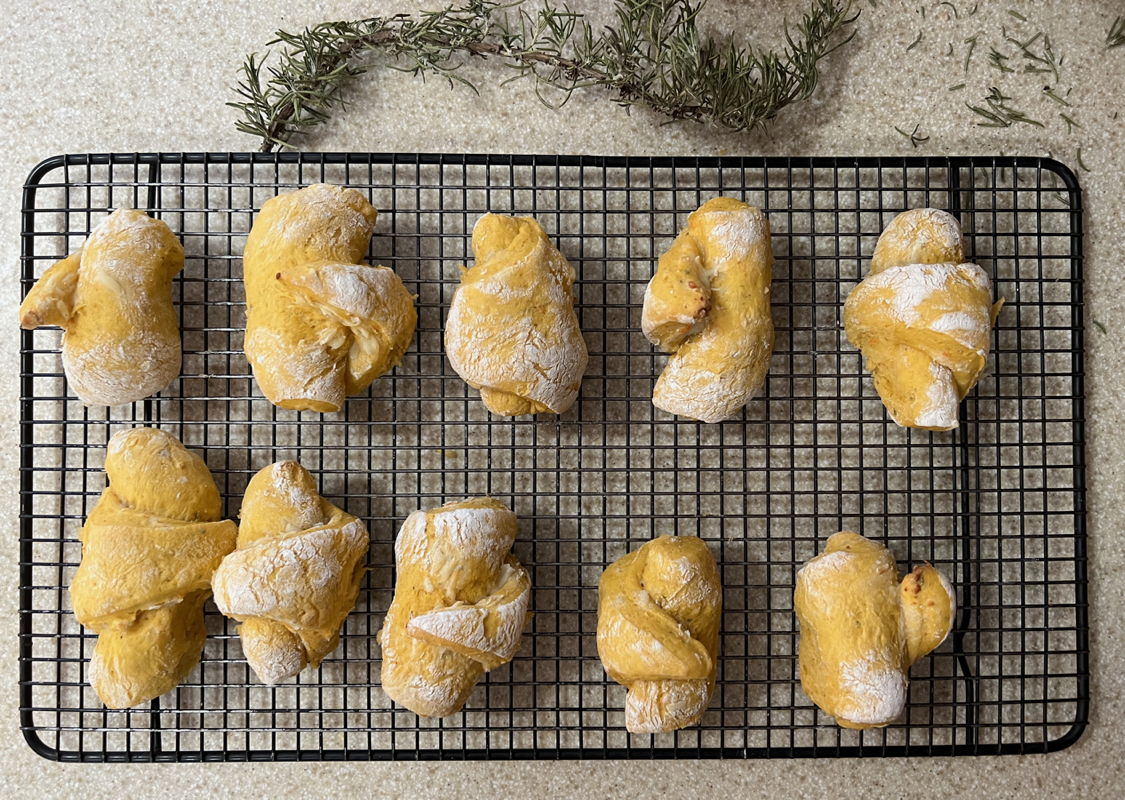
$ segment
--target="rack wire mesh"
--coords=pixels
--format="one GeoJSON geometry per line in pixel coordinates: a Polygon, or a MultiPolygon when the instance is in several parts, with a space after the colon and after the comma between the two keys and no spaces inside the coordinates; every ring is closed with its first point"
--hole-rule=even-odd
{"type": "Polygon", "coordinates": [[[165,220],[183,239],[187,263],[174,288],[185,346],[182,377],[158,396],[118,409],[85,408],[70,394],[61,370],[57,329],[23,332],[21,377],[20,724],[36,752],[64,761],[756,757],[1014,753],[1059,750],[1080,737],[1089,711],[1084,501],[1081,195],[1074,176],[1060,163],[1040,158],[658,158],[462,155],[172,153],[58,156],[39,164],[26,183],[23,212],[23,288],[82,240],[113,207],[133,205],[165,220]],[[208,604],[208,641],[200,667],[176,690],[135,711],[107,711],[87,684],[94,638],[75,622],[66,589],[80,559],[77,530],[103,487],[103,446],[115,431],[137,424],[161,426],[204,455],[234,517],[249,475],[274,459],[297,458],[317,475],[324,494],[367,521],[372,537],[367,578],[336,653],[289,685],[257,686],[246,666],[233,627],[208,604]],[[419,331],[402,364],[333,416],[279,410],[260,397],[243,356],[240,254],[256,210],[272,195],[318,181],[346,184],[366,192],[381,213],[368,257],[393,267],[418,297],[419,331]],[[516,554],[532,571],[534,617],[515,661],[486,675],[462,714],[427,721],[392,705],[378,686],[379,655],[374,636],[392,596],[394,533],[409,511],[484,492],[506,501],[522,519],[516,554]],[[997,322],[989,370],[962,408],[963,425],[954,433],[909,432],[890,423],[839,323],[842,301],[862,275],[878,234],[895,213],[924,204],[946,208],[962,219],[969,258],[985,267],[1005,304],[997,322]],[[773,301],[778,342],[765,392],[735,420],[710,426],[671,417],[649,403],[663,360],[639,333],[641,299],[657,258],[699,203],[716,194],[735,195],[769,212],[776,256],[773,301]],[[853,529],[888,543],[902,565],[928,559],[957,583],[960,607],[953,636],[913,670],[908,713],[899,724],[864,732],[841,730],[811,704],[799,689],[792,593],[797,568],[838,529],[853,529]],[[476,218],[487,210],[534,215],[578,270],[577,305],[591,357],[579,402],[558,418],[493,418],[450,368],[442,353],[443,320],[476,218]],[[608,562],[664,532],[702,536],[717,556],[726,591],[718,688],[702,724],[676,733],[636,737],[623,731],[623,691],[602,673],[595,646],[597,580],[608,562]]]}

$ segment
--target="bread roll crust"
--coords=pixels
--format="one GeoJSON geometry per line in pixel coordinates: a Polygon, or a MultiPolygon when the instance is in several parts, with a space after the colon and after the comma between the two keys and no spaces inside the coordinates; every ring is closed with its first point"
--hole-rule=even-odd
{"type": "Polygon", "coordinates": [[[517,532],[517,516],[499,501],[488,497],[450,502],[436,509],[415,511],[404,523],[395,542],[396,581],[394,598],[379,635],[382,652],[382,686],[391,699],[422,716],[443,717],[461,710],[483,672],[509,662],[518,650],[523,630],[529,618],[530,580],[527,572],[510,552],[517,532]]]}
{"type": "Polygon", "coordinates": [[[251,480],[244,495],[237,548],[222,560],[212,580],[216,605],[223,614],[240,622],[239,633],[246,659],[262,683],[273,684],[295,677],[305,666],[314,668],[337,647],[343,623],[356,604],[369,546],[368,532],[360,520],[321,497],[311,474],[295,461],[281,461],[263,468],[251,480]]]}
{"type": "Polygon", "coordinates": [[[657,270],[646,288],[642,316],[642,331],[649,340],[671,354],[654,388],[653,404],[664,411],[710,423],[731,418],[763,388],[775,340],[770,308],[770,289],[773,261],[769,223],[762,211],[732,198],[718,197],[706,202],[689,216],[688,224],[659,261],[657,270]]]}
{"type": "Polygon", "coordinates": [[[129,708],[173,689],[198,662],[204,642],[203,604],[210,594],[211,576],[223,556],[234,547],[237,531],[233,522],[221,519],[221,501],[210,472],[198,456],[186,450],[174,437],[155,428],[136,428],[118,433],[108,443],[105,468],[110,482],[78,534],[83,546],[82,560],[69,588],[76,619],[99,636],[90,667],[91,683],[102,702],[110,708],[129,708]]]}
{"type": "Polygon", "coordinates": [[[184,265],[183,246],[164,222],[134,209],[117,209],[93,230],[81,249],[50,267],[33,287],[19,308],[20,327],[31,329],[46,325],[63,327],[62,362],[70,386],[83,404],[113,406],[133,402],[157,393],[175,380],[181,370],[181,345],[178,321],[172,300],[171,282],[184,265]]]}
{"type": "Polygon", "coordinates": [[[847,530],[830,536],[824,552],[807,562],[798,573],[793,603],[800,627],[799,660],[802,687],[808,697],[842,727],[857,729],[886,726],[900,716],[906,704],[909,667],[944,641],[952,627],[956,609],[955,595],[948,581],[930,565],[919,565],[899,583],[895,557],[886,547],[847,530]]]}
{"type": "Polygon", "coordinates": [[[626,729],[633,733],[664,733],[694,724],[704,715],[715,685],[722,606],[722,588],[715,560],[703,540],[693,537],[660,536],[609,565],[599,581],[597,650],[609,677],[628,688],[625,711],[626,729]]]}
{"type": "Polygon", "coordinates": [[[843,323],[848,340],[861,351],[877,391],[892,419],[901,426],[946,431],[958,426],[958,406],[979,379],[986,366],[991,326],[1000,304],[992,305],[990,279],[978,265],[963,262],[960,228],[954,216],[936,209],[916,209],[897,215],[879,238],[868,275],[849,295],[844,306],[843,323]]]}
{"type": "Polygon", "coordinates": [[[572,288],[576,276],[572,267],[533,218],[485,214],[475,224],[472,238],[475,266],[462,270],[461,281],[452,300],[446,324],[445,347],[451,366],[470,386],[480,390],[483,403],[492,413],[510,416],[543,413],[563,413],[574,404],[589,357],[574,308],[572,288]]]}
{"type": "Polygon", "coordinates": [[[244,347],[259,386],[271,402],[285,409],[338,412],[347,396],[365,391],[374,379],[396,366],[409,346],[417,321],[413,299],[399,278],[390,268],[362,264],[378,213],[359,191],[326,184],[315,184],[296,191],[280,194],[266,202],[254,221],[244,252],[244,278],[247,302],[247,323],[244,347]]]}

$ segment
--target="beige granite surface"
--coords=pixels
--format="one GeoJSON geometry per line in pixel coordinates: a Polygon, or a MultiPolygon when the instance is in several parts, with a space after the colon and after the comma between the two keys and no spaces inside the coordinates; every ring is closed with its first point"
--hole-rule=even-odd
{"type": "MultiPolygon", "coordinates": [[[[1108,336],[1090,324],[1087,339],[1089,530],[1093,697],[1090,729],[1076,746],[1050,756],[953,759],[639,763],[57,765],[32,754],[18,729],[16,676],[18,383],[11,379],[0,384],[5,423],[0,428],[0,504],[11,509],[0,554],[0,670],[0,783],[8,796],[258,796],[414,796],[479,797],[559,795],[612,796],[1010,796],[1048,792],[1080,796],[1119,792],[1125,780],[1124,595],[1115,583],[1125,551],[1121,453],[1125,354],[1116,331],[1125,323],[1125,280],[1119,264],[1125,226],[1125,119],[1112,118],[1125,108],[1125,47],[1107,52],[1101,45],[1112,16],[1124,12],[1120,0],[981,3],[975,16],[963,0],[958,20],[939,3],[901,2],[864,2],[857,41],[830,61],[814,101],[779,118],[769,134],[730,135],[687,124],[661,127],[648,112],[623,112],[596,90],[576,97],[562,114],[540,108],[528,84],[482,89],[481,97],[386,71],[353,94],[354,109],[308,143],[308,149],[626,154],[1053,154],[1078,170],[1085,193],[1087,317],[1106,326],[1108,336]],[[981,97],[993,81],[981,52],[965,78],[958,57],[945,57],[948,45],[982,31],[982,41],[1018,23],[1006,10],[1015,9],[1052,35],[1081,127],[1069,135],[1061,122],[1000,130],[977,127],[961,100],[981,97]],[[931,139],[916,151],[892,126],[912,129],[916,121],[931,139]],[[946,88],[963,80],[970,86],[959,95],[946,88]],[[1089,173],[1076,167],[1078,145],[1089,173]],[[924,29],[925,35],[912,51],[905,48],[924,29]]],[[[18,374],[14,311],[18,300],[19,188],[32,165],[60,152],[253,149],[257,142],[234,131],[230,86],[243,53],[261,47],[275,28],[433,5],[429,3],[345,2],[217,2],[57,3],[5,0],[0,46],[7,75],[0,85],[0,245],[2,314],[10,323],[0,354],[8,375],[18,374]]],[[[703,20],[720,28],[753,31],[764,43],[776,37],[782,12],[793,16],[805,3],[712,1],[703,20]]],[[[1026,110],[1054,119],[1058,109],[1039,96],[1026,110]]],[[[1039,91],[1029,75],[1022,98],[1039,91]]]]}

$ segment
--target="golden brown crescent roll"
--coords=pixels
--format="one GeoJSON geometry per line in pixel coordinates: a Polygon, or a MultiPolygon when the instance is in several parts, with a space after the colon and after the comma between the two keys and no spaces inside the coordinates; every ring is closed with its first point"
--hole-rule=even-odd
{"type": "Polygon", "coordinates": [[[642,332],[652,342],[671,355],[654,388],[653,404],[664,411],[706,422],[718,422],[732,417],[762,388],[775,342],[770,307],[770,288],[773,262],[769,222],[760,210],[733,198],[717,197],[706,202],[689,216],[687,226],[659,260],[657,270],[646,289],[642,314],[642,332]]]}
{"type": "Polygon", "coordinates": [[[800,625],[799,661],[802,687],[811,700],[844,727],[855,729],[886,726],[901,714],[906,704],[909,667],[944,641],[952,625],[957,605],[951,585],[930,565],[916,566],[900,583],[894,556],[886,547],[852,532],[839,532],[828,539],[825,552],[808,561],[798,573],[793,605],[800,625]]]}
{"type": "Polygon", "coordinates": [[[946,430],[958,427],[958,405],[978,380],[986,364],[991,324],[1000,304],[992,305],[989,277],[977,264],[964,263],[960,225],[953,216],[939,209],[923,208],[904,212],[891,221],[878,240],[868,276],[849,294],[844,307],[844,328],[849,341],[861,351],[877,391],[894,422],[905,427],[946,430]]]}
{"type": "Polygon", "coordinates": [[[295,461],[281,461],[261,469],[248,484],[241,509],[237,548],[222,561],[211,580],[217,605],[222,614],[240,621],[238,630],[246,660],[262,682],[272,684],[292,678],[307,666],[315,667],[338,646],[341,626],[355,606],[369,544],[368,532],[361,521],[321,497],[309,472],[295,461]]]}
{"type": "Polygon", "coordinates": [[[572,288],[576,273],[533,218],[486,214],[477,221],[471,237],[476,266],[462,270],[461,282],[452,300],[445,331],[445,345],[452,368],[471,386],[480,390],[483,402],[492,413],[511,416],[549,412],[561,413],[573,406],[589,356],[575,314],[572,288]]]}
{"type": "Polygon", "coordinates": [[[667,732],[697,723],[707,709],[715,684],[722,605],[722,587],[715,561],[705,543],[696,537],[661,536],[612,563],[604,572],[599,583],[597,642],[599,656],[610,678],[628,688],[625,710],[626,729],[634,734],[667,732]]]}
{"type": "Polygon", "coordinates": [[[174,688],[198,662],[205,639],[203,604],[210,594],[211,576],[223,556],[233,548],[238,530],[232,521],[221,520],[221,498],[206,464],[171,435],[153,428],[137,428],[117,433],[108,443],[105,465],[109,483],[78,534],[83,544],[82,559],[69,589],[77,620],[99,636],[90,666],[90,682],[103,703],[110,708],[127,708],[154,698],[174,688]]]}
{"type": "Polygon", "coordinates": [[[334,412],[341,408],[346,396],[363,392],[373,380],[397,365],[411,342],[417,319],[413,299],[397,275],[387,267],[361,264],[378,214],[359,191],[326,184],[315,184],[297,191],[281,194],[266,202],[254,222],[244,250],[244,276],[247,304],[245,352],[264,394],[273,404],[289,409],[334,412]]]}
{"type": "Polygon", "coordinates": [[[165,389],[179,374],[181,366],[181,343],[177,316],[172,301],[171,282],[184,265],[183,247],[165,223],[134,209],[117,209],[91,232],[81,249],[50,267],[32,288],[19,308],[20,327],[31,329],[46,325],[63,327],[62,352],[63,368],[71,387],[83,404],[113,406],[142,399],[165,389]]]}
{"type": "Polygon", "coordinates": [[[436,509],[415,511],[404,522],[395,544],[396,575],[395,594],[379,636],[382,649],[382,686],[389,697],[423,717],[444,717],[461,709],[482,673],[509,662],[518,650],[523,629],[529,617],[530,578],[510,551],[517,532],[517,517],[503,503],[488,497],[450,502],[436,509]]]}

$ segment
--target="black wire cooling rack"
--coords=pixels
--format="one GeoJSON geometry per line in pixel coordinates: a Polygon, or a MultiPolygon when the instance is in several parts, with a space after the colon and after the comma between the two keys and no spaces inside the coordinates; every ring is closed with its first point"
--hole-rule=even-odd
{"type": "Polygon", "coordinates": [[[1081,196],[1074,176],[1058,162],[1036,158],[677,158],[336,154],[195,154],[61,155],[36,166],[24,190],[23,289],[119,205],[139,207],[165,220],[183,239],[187,264],[174,285],[185,345],[182,377],[157,397],[111,411],[83,408],[69,392],[61,370],[57,329],[22,334],[20,696],[22,729],[37,753],[66,761],[758,757],[1017,753],[1058,750],[1079,738],[1089,715],[1084,503],[1081,196]],[[203,662],[177,690],[138,710],[106,711],[86,683],[94,639],[75,622],[66,590],[80,557],[77,531],[103,487],[103,446],[114,432],[135,424],[160,425],[205,457],[235,517],[248,476],[274,459],[297,458],[317,475],[324,494],[366,520],[373,539],[366,582],[337,652],[292,684],[269,688],[253,682],[231,626],[209,605],[203,662]],[[419,331],[402,364],[333,416],[278,410],[259,396],[242,352],[243,305],[240,254],[256,210],[272,195],[320,180],[365,191],[381,212],[369,259],[392,266],[418,296],[419,331]],[[534,617],[515,661],[486,675],[463,712],[436,722],[394,707],[379,688],[376,634],[392,595],[393,536],[409,511],[484,492],[510,503],[522,521],[515,553],[532,572],[534,617]],[[842,300],[862,275],[878,234],[896,212],[924,205],[947,208],[962,220],[970,259],[983,266],[1006,302],[998,319],[988,373],[963,405],[961,429],[951,433],[908,431],[891,424],[840,325],[842,300]],[[720,193],[742,198],[769,211],[776,257],[772,299],[778,342],[765,392],[733,421],[705,426],[653,410],[650,391],[664,360],[639,333],[642,292],[658,257],[700,202],[720,193]],[[799,689],[792,593],[797,568],[841,528],[886,541],[901,564],[929,560],[956,582],[960,609],[951,639],[913,668],[908,715],[896,725],[863,733],[838,729],[799,689]],[[476,217],[489,210],[534,215],[579,272],[575,294],[591,357],[578,404],[561,417],[492,418],[442,356],[442,324],[476,217]],[[706,538],[721,565],[725,601],[718,689],[701,725],[671,734],[631,737],[623,728],[624,690],[605,678],[595,649],[596,583],[607,562],[665,532],[706,538]]]}

